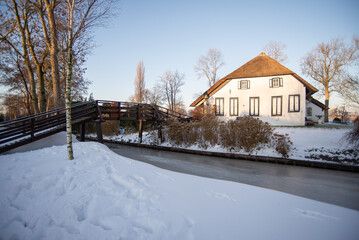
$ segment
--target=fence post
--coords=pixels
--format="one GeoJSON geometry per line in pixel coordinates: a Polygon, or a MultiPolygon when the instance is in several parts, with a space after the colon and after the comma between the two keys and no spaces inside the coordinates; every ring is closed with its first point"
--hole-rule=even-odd
{"type": "Polygon", "coordinates": [[[101,120],[96,120],[95,123],[96,121],[96,126],[97,138],[98,142],[103,143],[103,138],[102,131],[101,120]]]}
{"type": "Polygon", "coordinates": [[[80,124],[80,142],[84,142],[85,140],[85,122],[84,122],[80,124]]]}
{"type": "Polygon", "coordinates": [[[35,132],[34,128],[34,124],[35,120],[33,117],[31,120],[31,142],[33,140],[34,136],[34,130],[35,132]]]}
{"type": "Polygon", "coordinates": [[[139,120],[139,143],[142,143],[142,139],[143,127],[143,121],[141,120],[139,120]]]}
{"type": "Polygon", "coordinates": [[[160,122],[157,122],[158,128],[158,142],[159,140],[158,144],[160,144],[164,141],[162,141],[163,139],[162,130],[162,126],[160,122]]]}
{"type": "Polygon", "coordinates": [[[120,122],[121,118],[121,102],[119,102],[118,105],[118,119],[120,122]]]}

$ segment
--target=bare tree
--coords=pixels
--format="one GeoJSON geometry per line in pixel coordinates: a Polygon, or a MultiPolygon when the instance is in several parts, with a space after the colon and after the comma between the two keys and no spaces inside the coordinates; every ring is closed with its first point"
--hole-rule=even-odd
{"type": "MultiPolygon", "coordinates": [[[[357,53],[359,45],[358,38],[353,37],[352,45],[348,46],[344,43],[342,39],[337,38],[330,41],[326,43],[324,42],[320,43],[317,47],[307,54],[302,60],[301,65],[303,74],[307,75],[322,85],[325,95],[325,104],[329,109],[330,92],[335,91],[338,86],[339,80],[339,76],[343,73],[344,67],[354,62],[358,58],[357,53]]],[[[324,122],[328,122],[328,109],[325,110],[324,122]]]]}
{"type": "Polygon", "coordinates": [[[359,107],[359,75],[355,75],[345,74],[340,80],[340,85],[337,89],[338,93],[344,98],[349,106],[355,107],[359,107]]]}
{"type": "Polygon", "coordinates": [[[200,57],[197,63],[194,67],[195,72],[198,74],[198,78],[204,77],[207,78],[209,86],[211,87],[212,86],[219,80],[219,76],[217,74],[218,69],[224,65],[223,56],[220,50],[214,49],[213,50],[212,48],[208,50],[207,55],[203,56],[200,57]]]}
{"type": "Polygon", "coordinates": [[[136,75],[134,83],[135,87],[135,91],[134,98],[135,102],[139,103],[143,103],[145,99],[146,90],[145,85],[145,68],[143,62],[144,61],[140,61],[137,66],[136,73],[136,75]]]}
{"type": "Polygon", "coordinates": [[[181,98],[179,95],[181,86],[185,85],[184,84],[184,80],[183,82],[184,75],[179,73],[177,70],[175,72],[169,71],[167,71],[162,75],[160,77],[159,87],[164,99],[167,101],[168,107],[170,110],[174,110],[175,111],[177,107],[181,105],[181,98]]]}
{"type": "Polygon", "coordinates": [[[338,119],[340,116],[341,120],[341,123],[344,123],[345,121],[345,119],[348,115],[349,114],[347,110],[345,105],[340,105],[342,106],[338,106],[333,109],[330,110],[330,115],[333,116],[337,117],[338,119]]]}
{"type": "Polygon", "coordinates": [[[156,86],[151,89],[147,91],[147,102],[153,105],[161,105],[163,102],[163,97],[161,93],[160,88],[159,86],[156,86]]]}
{"type": "MultiPolygon", "coordinates": [[[[28,41],[28,27],[32,13],[30,6],[27,1],[19,1],[11,0],[12,7],[8,6],[14,16],[13,22],[15,22],[11,28],[5,34],[1,33],[1,40],[7,43],[16,53],[18,55],[22,57],[27,71],[30,86],[30,90],[33,108],[35,113],[39,113],[38,100],[36,90],[36,84],[35,80],[29,52],[28,41]],[[14,35],[18,35],[21,40],[21,44],[15,44],[10,38],[14,35]],[[21,51],[18,46],[16,45],[21,46],[21,51]],[[14,33],[18,31],[18,34],[14,33]]],[[[17,41],[16,37],[14,37],[14,41],[17,41]]],[[[11,22],[11,19],[8,20],[11,22]]]]}
{"type": "Polygon", "coordinates": [[[273,41],[273,40],[269,42],[264,46],[263,51],[269,56],[275,60],[283,64],[284,63],[286,62],[288,58],[285,52],[283,51],[287,48],[286,44],[282,43],[283,42],[273,41]]]}
{"type": "Polygon", "coordinates": [[[44,37],[46,43],[49,50],[50,59],[51,65],[52,81],[53,95],[54,103],[54,107],[57,108],[61,107],[62,103],[61,99],[60,76],[58,56],[59,51],[58,40],[58,26],[56,20],[56,7],[59,6],[59,2],[55,0],[38,0],[38,4],[32,2],[33,6],[35,6],[38,11],[42,25],[44,37]]]}

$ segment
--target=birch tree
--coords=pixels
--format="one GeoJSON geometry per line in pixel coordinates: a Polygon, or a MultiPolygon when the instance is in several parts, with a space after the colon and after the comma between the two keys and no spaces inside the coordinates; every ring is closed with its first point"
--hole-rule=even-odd
{"type": "Polygon", "coordinates": [[[81,38],[82,34],[84,34],[92,28],[101,25],[104,20],[109,16],[110,12],[113,2],[104,0],[66,0],[67,20],[67,60],[66,83],[66,95],[65,99],[66,109],[66,118],[67,140],[67,144],[68,156],[69,160],[73,160],[72,133],[71,110],[71,87],[73,63],[73,48],[76,42],[81,38]]]}
{"type": "Polygon", "coordinates": [[[208,81],[209,87],[213,86],[216,82],[220,79],[217,73],[218,69],[224,65],[223,56],[220,50],[212,48],[208,50],[207,54],[200,57],[198,61],[194,67],[195,72],[198,74],[198,78],[200,78],[205,77],[208,81]]]}
{"type": "Polygon", "coordinates": [[[286,49],[286,45],[284,43],[272,40],[272,41],[269,42],[264,46],[263,51],[270,57],[282,64],[286,62],[288,58],[285,52],[283,51],[286,49]]]}
{"type": "Polygon", "coordinates": [[[354,37],[351,45],[346,45],[342,39],[337,38],[330,41],[321,43],[304,57],[302,58],[301,65],[302,70],[303,74],[307,75],[320,84],[325,94],[325,106],[328,107],[325,111],[324,122],[328,122],[328,110],[329,106],[330,94],[338,89],[340,82],[340,77],[347,66],[354,62],[358,58],[358,54],[359,43],[358,38],[354,37]]]}

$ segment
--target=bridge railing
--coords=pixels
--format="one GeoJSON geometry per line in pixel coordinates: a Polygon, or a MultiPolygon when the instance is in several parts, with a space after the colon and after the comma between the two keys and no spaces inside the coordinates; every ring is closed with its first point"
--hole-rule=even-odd
{"type": "Polygon", "coordinates": [[[176,112],[166,108],[160,106],[142,103],[124,102],[119,102],[103,100],[97,100],[98,104],[100,108],[102,116],[104,120],[138,120],[155,121],[159,121],[171,118],[186,119],[190,118],[187,115],[176,112]]]}
{"type": "MultiPolygon", "coordinates": [[[[31,142],[33,140],[39,136],[37,135],[45,134],[48,132],[54,131],[60,128],[64,128],[66,121],[66,108],[61,108],[41,113],[4,122],[0,123],[0,148],[17,141],[27,140],[31,142]]],[[[95,102],[80,102],[72,105],[72,120],[74,124],[83,121],[93,119],[97,117],[97,111],[95,102]]]]}
{"type": "MultiPolygon", "coordinates": [[[[72,104],[72,123],[73,125],[90,121],[96,120],[96,127],[101,121],[108,120],[121,120],[140,121],[140,126],[142,126],[142,121],[147,121],[160,122],[168,119],[189,120],[188,116],[168,109],[163,107],[149,104],[126,102],[120,102],[101,100],[77,103],[72,104]]],[[[25,144],[50,135],[65,129],[66,121],[66,108],[60,108],[54,110],[45,112],[0,123],[0,153],[25,144]]],[[[98,136],[102,135],[99,130],[98,136]]]]}
{"type": "Polygon", "coordinates": [[[171,110],[157,105],[155,105],[155,107],[160,115],[161,115],[161,117],[166,119],[171,118],[176,118],[180,120],[188,120],[191,118],[188,115],[171,110]]]}

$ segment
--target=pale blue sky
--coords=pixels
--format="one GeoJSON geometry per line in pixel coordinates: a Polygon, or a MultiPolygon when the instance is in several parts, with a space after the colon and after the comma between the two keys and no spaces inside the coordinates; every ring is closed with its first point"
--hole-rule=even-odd
{"type": "MultiPolygon", "coordinates": [[[[134,91],[134,82],[137,64],[140,60],[144,60],[146,88],[151,88],[162,74],[167,70],[177,70],[185,75],[185,85],[181,88],[184,101],[187,107],[195,98],[195,94],[201,93],[208,89],[207,80],[198,78],[193,68],[200,56],[206,54],[209,48],[216,48],[222,51],[226,65],[219,70],[220,77],[225,76],[258,55],[269,40],[281,41],[287,45],[288,62],[284,65],[313,84],[314,82],[302,74],[300,68],[300,59],[304,56],[319,43],[337,37],[341,37],[349,41],[355,35],[359,35],[359,1],[355,0],[289,1],[267,1],[201,0],[147,0],[122,0],[120,13],[109,28],[95,30],[95,41],[99,45],[88,59],[86,78],[93,82],[89,89],[96,99],[104,99],[126,101],[134,91]]],[[[332,103],[336,103],[334,97],[332,103]]]]}

